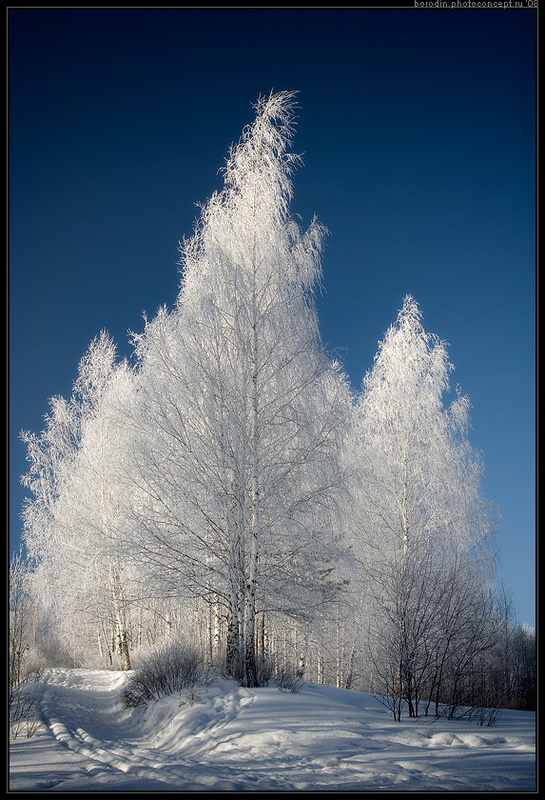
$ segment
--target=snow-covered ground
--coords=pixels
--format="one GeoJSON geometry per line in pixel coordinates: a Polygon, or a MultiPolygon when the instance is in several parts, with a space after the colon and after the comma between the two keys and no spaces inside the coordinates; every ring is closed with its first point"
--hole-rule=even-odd
{"type": "Polygon", "coordinates": [[[10,791],[278,791],[333,790],[370,791],[535,791],[535,713],[506,710],[494,727],[482,727],[469,721],[426,718],[394,722],[389,712],[370,695],[306,683],[298,694],[286,693],[274,688],[247,689],[225,679],[199,691],[199,701],[191,704],[182,696],[164,698],[143,709],[122,710],[119,696],[128,674],[104,671],[50,669],[36,688],[41,728],[32,738],[24,738],[24,733],[10,743],[10,791]]]}

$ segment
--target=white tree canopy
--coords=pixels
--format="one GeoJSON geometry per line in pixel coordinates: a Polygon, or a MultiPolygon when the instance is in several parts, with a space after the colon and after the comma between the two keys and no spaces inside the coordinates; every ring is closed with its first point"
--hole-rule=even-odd
{"type": "Polygon", "coordinates": [[[126,402],[133,389],[133,373],[125,361],[116,365],[116,346],[104,330],[92,343],[81,361],[70,401],[54,398],[51,415],[46,418],[46,428],[39,437],[25,433],[31,468],[24,481],[34,494],[34,499],[29,499],[24,509],[25,541],[28,553],[38,565],[35,581],[41,583],[44,600],[47,585],[51,586],[50,604],[67,633],[89,625],[94,632],[105,624],[121,640],[126,669],[130,667],[126,638],[129,576],[135,571],[126,559],[126,490],[122,478],[124,443],[124,428],[120,414],[120,403],[126,402]]]}
{"type": "Polygon", "coordinates": [[[444,407],[444,398],[449,388],[449,376],[453,368],[448,359],[446,343],[423,329],[421,313],[415,300],[410,295],[405,298],[395,324],[390,327],[379,347],[373,368],[365,376],[359,407],[359,431],[361,474],[371,501],[368,505],[370,517],[365,526],[373,539],[377,530],[389,539],[388,550],[406,549],[412,540],[423,542],[450,540],[470,547],[489,532],[487,513],[480,496],[482,456],[472,448],[467,437],[470,401],[457,390],[456,397],[449,407],[444,407]]]}
{"type": "Polygon", "coordinates": [[[394,714],[399,718],[401,703],[406,701],[412,714],[424,686],[429,692],[444,684],[447,663],[455,651],[477,653],[480,646],[490,646],[485,629],[488,604],[493,524],[489,507],[479,494],[483,460],[472,448],[467,437],[469,400],[458,391],[450,406],[444,407],[444,397],[449,388],[449,375],[452,370],[445,343],[424,330],[421,313],[414,298],[407,295],[395,323],[388,330],[379,347],[373,368],[366,375],[357,408],[356,431],[353,443],[356,468],[353,549],[361,568],[360,585],[364,594],[370,648],[386,694],[391,695],[394,714]]]}
{"type": "Polygon", "coordinates": [[[291,583],[291,593],[317,588],[317,550],[321,561],[330,559],[333,499],[341,484],[337,457],[348,406],[346,385],[337,364],[327,358],[321,345],[313,294],[320,279],[320,253],[324,229],[315,219],[304,233],[288,214],[291,185],[289,175],[296,159],[286,152],[292,134],[294,94],[285,92],[258,100],[256,121],[244,131],[240,144],[232,148],[225,168],[225,188],[206,203],[193,237],[181,245],[183,275],[177,306],[171,313],[163,308],[135,340],[140,366],[142,418],[147,426],[138,439],[142,506],[143,536],[148,563],[193,587],[213,587],[214,596],[221,596],[247,647],[252,647],[256,602],[267,607],[279,605],[279,581],[291,583]]]}

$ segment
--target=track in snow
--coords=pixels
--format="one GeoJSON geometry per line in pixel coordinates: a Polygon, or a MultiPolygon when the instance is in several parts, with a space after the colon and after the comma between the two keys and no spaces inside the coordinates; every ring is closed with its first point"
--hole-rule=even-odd
{"type": "MultiPolygon", "coordinates": [[[[213,776],[207,776],[198,757],[204,751],[209,752],[221,736],[220,732],[237,714],[240,708],[252,700],[251,694],[240,686],[227,693],[221,692],[204,706],[197,705],[187,711],[190,721],[184,738],[180,741],[179,730],[168,718],[176,704],[171,697],[155,703],[151,718],[140,712],[124,710],[121,705],[121,691],[127,680],[128,674],[104,671],[50,669],[45,675],[39,704],[41,721],[48,727],[55,738],[69,749],[91,760],[88,772],[105,768],[177,786],[183,783],[185,790],[206,790],[212,785],[217,789],[233,789],[232,781],[222,781],[215,768],[213,776]]],[[[180,710],[185,703],[181,697],[177,702],[180,710]]]]}
{"type": "Polygon", "coordinates": [[[12,787],[16,790],[105,791],[340,791],[526,791],[535,789],[535,715],[523,712],[506,712],[506,718],[491,730],[459,721],[425,719],[395,722],[371,696],[307,683],[299,694],[288,694],[269,687],[250,691],[224,679],[202,690],[200,701],[191,706],[181,697],[168,697],[132,711],[121,708],[121,693],[128,674],[106,671],[49,669],[37,688],[40,717],[53,739],[44,732],[27,741],[13,743],[12,787]],[[63,758],[61,745],[68,749],[63,758]]]}

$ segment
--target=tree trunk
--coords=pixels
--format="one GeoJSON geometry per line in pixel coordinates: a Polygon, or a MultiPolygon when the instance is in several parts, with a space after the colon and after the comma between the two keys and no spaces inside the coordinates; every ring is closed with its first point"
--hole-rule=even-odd
{"type": "Polygon", "coordinates": [[[348,671],[345,683],[345,688],[349,690],[351,689],[353,680],[353,670],[355,654],[355,648],[353,645],[351,652],[349,663],[348,671]]]}
{"type": "Polygon", "coordinates": [[[229,616],[227,624],[226,659],[226,670],[228,675],[238,680],[243,679],[242,650],[242,646],[241,623],[239,609],[240,604],[237,597],[232,600],[232,607],[229,611],[229,616]]]}
{"type": "Polygon", "coordinates": [[[118,649],[121,656],[123,665],[122,668],[125,671],[131,671],[131,665],[128,641],[128,636],[121,613],[116,610],[116,619],[117,635],[118,649]]]}
{"type": "Polygon", "coordinates": [[[244,625],[245,659],[244,671],[245,673],[245,685],[251,688],[258,687],[255,641],[256,626],[255,623],[256,618],[255,599],[256,593],[257,559],[257,548],[253,550],[250,571],[250,578],[247,587],[245,602],[244,625]]]}

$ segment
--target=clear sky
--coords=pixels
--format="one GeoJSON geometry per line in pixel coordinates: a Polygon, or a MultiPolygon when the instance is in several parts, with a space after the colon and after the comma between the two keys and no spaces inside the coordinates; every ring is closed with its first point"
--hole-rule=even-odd
{"type": "Polygon", "coordinates": [[[497,534],[501,550],[500,578],[511,592],[520,623],[535,624],[535,351],[536,309],[535,202],[536,12],[532,10],[434,10],[387,8],[65,9],[13,8],[8,12],[9,60],[9,310],[10,543],[18,548],[26,449],[17,437],[22,428],[40,433],[50,397],[70,394],[80,358],[103,327],[116,339],[120,355],[130,355],[127,330],[142,331],[142,311],[152,317],[160,304],[173,305],[178,292],[178,241],[191,234],[200,203],[223,185],[219,170],[230,146],[254,117],[252,102],[272,90],[298,90],[300,108],[293,150],[303,154],[304,166],[295,173],[292,209],[308,225],[314,213],[330,231],[323,260],[324,290],[319,302],[322,338],[341,358],[355,388],[359,388],[388,326],[394,322],[405,294],[411,293],[420,305],[425,328],[450,343],[453,378],[472,401],[471,444],[484,453],[483,494],[503,512],[497,534]]]}

